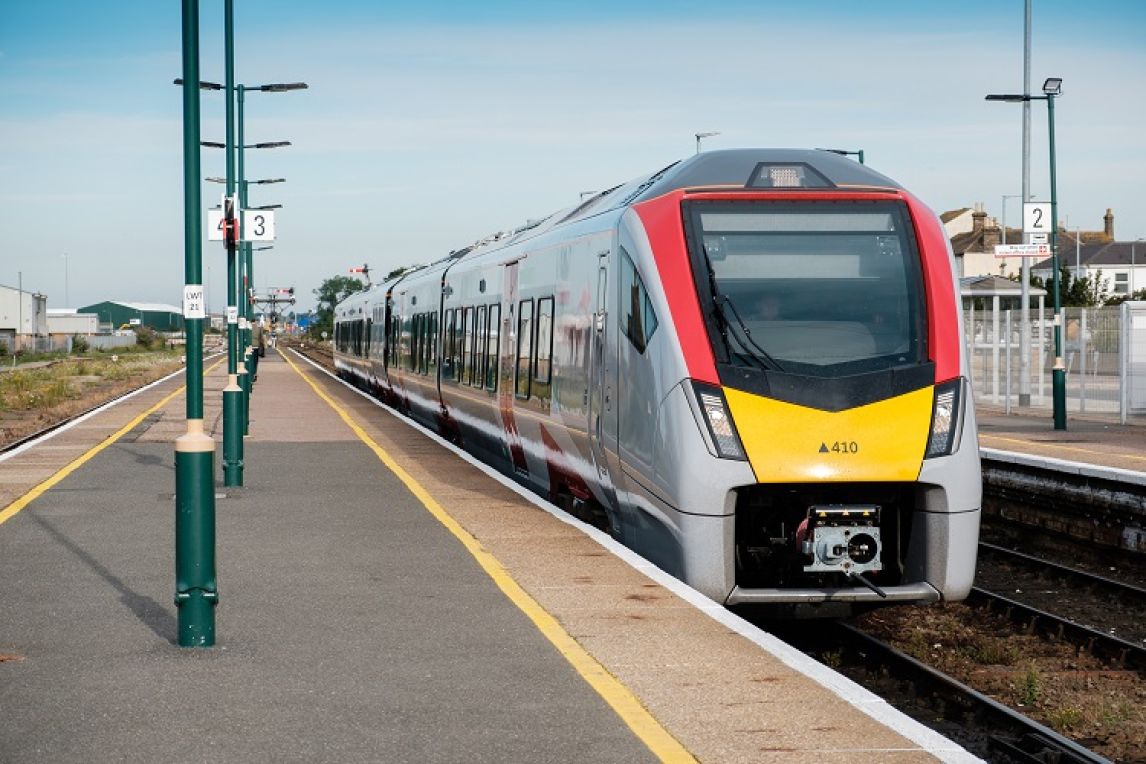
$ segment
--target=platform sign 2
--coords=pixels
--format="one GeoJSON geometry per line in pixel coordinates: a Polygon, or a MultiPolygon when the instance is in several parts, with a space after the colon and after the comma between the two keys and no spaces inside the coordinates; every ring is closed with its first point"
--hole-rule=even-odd
{"type": "Polygon", "coordinates": [[[1052,212],[1050,202],[1041,201],[1039,202],[1025,202],[1023,206],[1023,233],[1028,234],[1050,234],[1052,227],[1052,212]]]}
{"type": "Polygon", "coordinates": [[[275,216],[273,210],[242,210],[242,224],[240,228],[243,242],[264,241],[275,241],[275,216]]]}

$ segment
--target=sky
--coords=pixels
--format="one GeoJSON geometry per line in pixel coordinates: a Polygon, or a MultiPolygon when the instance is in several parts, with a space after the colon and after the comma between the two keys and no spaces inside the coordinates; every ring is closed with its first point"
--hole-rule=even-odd
{"type": "MultiPolygon", "coordinates": [[[[279,204],[275,248],[255,254],[255,288],[295,287],[300,311],[314,307],[313,289],[365,262],[377,276],[400,266],[431,262],[484,236],[574,204],[582,192],[602,190],[695,153],[697,132],[716,131],[703,148],[770,147],[864,149],[866,164],[901,183],[938,212],[981,204],[992,214],[1014,225],[1021,221],[1021,104],[985,102],[985,94],[1023,92],[1023,0],[726,0],[617,0],[460,2],[235,0],[236,78],[239,83],[307,82],[304,92],[247,94],[245,142],[291,141],[291,147],[246,152],[247,179],[286,178],[285,184],[250,186],[251,205],[279,204]]],[[[182,100],[172,80],[181,75],[181,2],[0,0],[0,283],[48,294],[48,308],[78,307],[109,299],[180,304],[184,280],[182,100]]],[[[1146,3],[1136,0],[1032,0],[1032,93],[1051,75],[1064,80],[1054,111],[1059,215],[1070,229],[1099,230],[1110,207],[1118,241],[1146,238],[1146,102],[1140,87],[1146,68],[1146,3]]],[[[200,79],[224,81],[224,0],[200,0],[200,79]]],[[[1048,119],[1044,101],[1031,103],[1031,192],[1036,199],[1049,199],[1048,119]]],[[[224,249],[204,237],[203,268],[210,310],[221,312],[226,302],[224,249]]],[[[201,139],[224,141],[225,95],[202,93],[201,139]]],[[[204,148],[202,175],[225,175],[224,151],[204,148]]],[[[203,182],[203,210],[219,202],[222,186],[203,182]]]]}

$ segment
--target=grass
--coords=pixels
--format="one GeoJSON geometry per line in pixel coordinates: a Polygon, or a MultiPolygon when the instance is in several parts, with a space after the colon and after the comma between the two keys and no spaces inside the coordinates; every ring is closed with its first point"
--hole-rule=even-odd
{"type": "Polygon", "coordinates": [[[155,366],[168,365],[180,358],[181,351],[168,351],[117,353],[97,353],[78,359],[58,359],[57,363],[46,367],[11,371],[0,373],[0,411],[40,411],[50,409],[68,400],[82,397],[85,390],[102,383],[125,380],[145,373],[155,366]]]}

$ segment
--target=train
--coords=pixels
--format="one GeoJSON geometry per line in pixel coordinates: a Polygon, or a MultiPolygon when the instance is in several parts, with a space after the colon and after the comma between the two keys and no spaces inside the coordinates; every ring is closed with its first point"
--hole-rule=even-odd
{"type": "Polygon", "coordinates": [[[846,616],[878,605],[963,599],[973,583],[981,509],[980,464],[954,259],[943,227],[936,214],[895,181],[836,152],[810,149],[709,150],[596,194],[552,214],[495,234],[351,295],[335,307],[334,358],[337,373],[622,543],[719,604],[776,611],[786,617],[846,616]]]}

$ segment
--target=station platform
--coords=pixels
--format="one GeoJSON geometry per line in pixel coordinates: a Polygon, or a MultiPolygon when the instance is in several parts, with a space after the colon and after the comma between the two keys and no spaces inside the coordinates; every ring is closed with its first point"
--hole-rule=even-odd
{"type": "MultiPolygon", "coordinates": [[[[0,462],[0,761],[404,761],[588,762],[689,761],[735,762],[970,761],[968,753],[859,687],[671,579],[605,536],[568,519],[290,353],[267,352],[254,390],[243,488],[216,488],[219,595],[216,647],[194,650],[175,646],[173,440],[185,430],[181,379],[170,379],[0,462]]],[[[217,436],[223,374],[216,364],[205,382],[207,428],[217,436]]]]}
{"type": "Polygon", "coordinates": [[[1055,430],[1050,412],[1007,414],[997,407],[976,405],[980,446],[985,456],[1013,454],[1029,458],[1029,463],[1054,469],[1073,470],[1081,468],[1096,475],[1123,482],[1135,483],[1146,487],[1146,424],[1119,424],[1093,419],[1068,417],[1066,430],[1055,430]]]}

